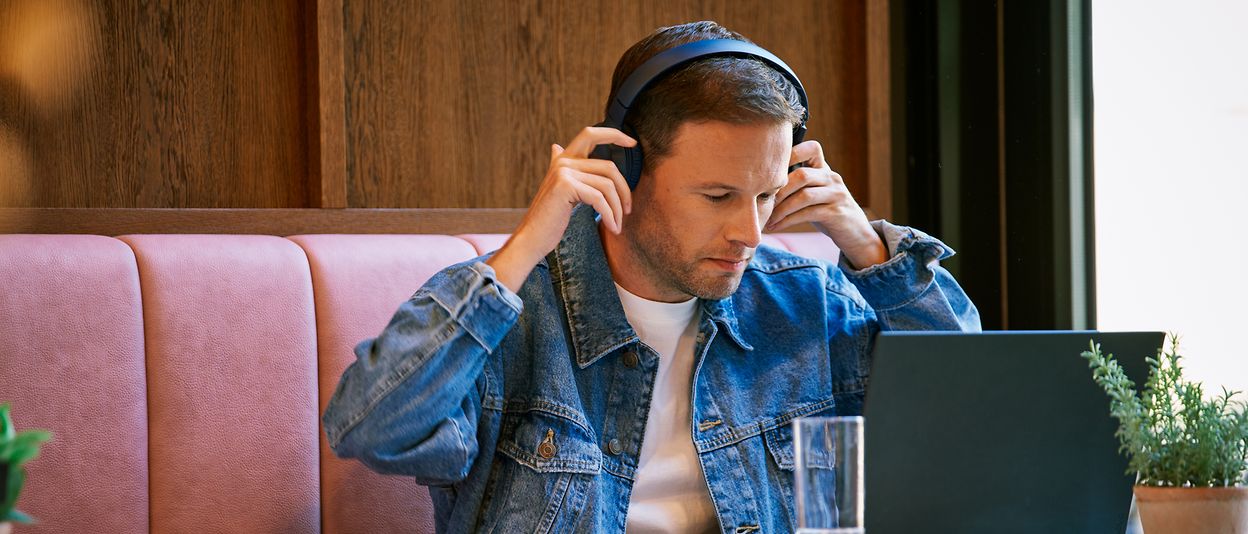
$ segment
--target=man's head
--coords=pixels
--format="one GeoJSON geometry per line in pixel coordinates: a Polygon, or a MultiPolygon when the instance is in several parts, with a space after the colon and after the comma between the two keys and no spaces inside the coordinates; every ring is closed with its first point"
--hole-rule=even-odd
{"type": "MultiPolygon", "coordinates": [[[[644,170],[649,170],[670,153],[677,127],[686,122],[720,121],[738,124],[766,122],[784,122],[794,126],[799,123],[804,110],[797,90],[783,74],[757,59],[719,56],[692,61],[656,80],[635,99],[625,120],[625,127],[638,137],[645,157],[644,170]]],[[[751,43],[749,39],[712,21],[702,21],[660,28],[636,43],[621,56],[613,73],[610,95],[603,113],[609,116],[611,104],[625,80],[640,66],[661,52],[692,42],[720,39],[731,39],[751,43]]]]}
{"type": "MultiPolygon", "coordinates": [[[[737,290],[746,261],[760,241],[762,228],[771,214],[775,192],[786,183],[793,127],[799,122],[803,111],[795,89],[784,76],[759,60],[731,57],[714,57],[697,60],[661,78],[638,97],[624,122],[640,142],[645,158],[641,180],[633,194],[633,209],[619,238],[604,234],[614,274],[624,288],[654,300],[675,301],[693,296],[710,299],[725,298],[737,290]]],[[[681,44],[710,39],[747,39],[713,22],[699,22],[659,29],[629,49],[619,60],[613,78],[611,97],[632,71],[656,54],[681,44]]]]}

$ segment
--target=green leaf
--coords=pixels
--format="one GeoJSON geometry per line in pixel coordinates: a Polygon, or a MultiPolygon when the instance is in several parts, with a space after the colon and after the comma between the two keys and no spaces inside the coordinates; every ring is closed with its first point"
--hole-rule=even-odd
{"type": "Polygon", "coordinates": [[[6,485],[6,497],[3,503],[0,503],[0,511],[13,509],[18,497],[20,496],[23,486],[25,477],[25,473],[23,469],[10,467],[8,478],[6,485]]]}
{"type": "Polygon", "coordinates": [[[0,443],[6,442],[14,438],[15,430],[10,415],[10,406],[7,402],[3,404],[0,404],[0,443]]]}
{"type": "Polygon", "coordinates": [[[1184,380],[1177,335],[1171,333],[1169,350],[1159,349],[1156,356],[1147,358],[1149,375],[1142,392],[1137,396],[1131,383],[1111,354],[1105,356],[1093,340],[1089,342],[1090,350],[1080,354],[1089,362],[1093,379],[1110,397],[1110,414],[1120,422],[1115,434],[1120,442],[1120,452],[1128,456],[1130,469],[1138,474],[1138,483],[1157,486],[1224,486],[1241,484],[1248,465],[1248,404],[1234,398],[1238,393],[1222,388],[1221,393],[1205,398],[1204,384],[1184,380]]]}
{"type": "Polygon", "coordinates": [[[41,444],[51,439],[51,433],[44,431],[31,430],[19,433],[14,440],[10,443],[4,459],[13,465],[17,466],[27,462],[36,458],[39,452],[41,444]]]}
{"type": "Polygon", "coordinates": [[[20,466],[37,457],[39,450],[39,446],[15,446],[12,450],[9,458],[8,463],[15,468],[20,466]]]}
{"type": "Polygon", "coordinates": [[[15,442],[40,443],[48,441],[52,439],[52,433],[45,430],[27,430],[17,434],[14,439],[15,442]]]}
{"type": "Polygon", "coordinates": [[[33,524],[36,522],[34,518],[22,512],[15,509],[11,509],[3,520],[26,524],[33,524]]]}

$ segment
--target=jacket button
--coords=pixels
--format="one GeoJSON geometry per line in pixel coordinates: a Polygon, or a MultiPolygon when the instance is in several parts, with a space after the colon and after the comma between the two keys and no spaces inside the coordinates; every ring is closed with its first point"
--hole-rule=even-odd
{"type": "Polygon", "coordinates": [[[548,460],[554,457],[557,453],[557,448],[554,443],[554,434],[553,429],[549,429],[545,438],[538,446],[537,451],[540,457],[548,460]]]}
{"type": "Polygon", "coordinates": [[[540,443],[538,450],[539,456],[545,459],[550,459],[554,457],[556,453],[556,449],[554,445],[549,443],[540,443]]]}
{"type": "Polygon", "coordinates": [[[637,354],[633,351],[627,351],[623,356],[623,363],[626,367],[630,368],[634,368],[638,365],[639,361],[637,354]]]}
{"type": "Polygon", "coordinates": [[[619,455],[623,451],[622,446],[618,439],[611,439],[608,443],[608,452],[612,455],[619,455]]]}

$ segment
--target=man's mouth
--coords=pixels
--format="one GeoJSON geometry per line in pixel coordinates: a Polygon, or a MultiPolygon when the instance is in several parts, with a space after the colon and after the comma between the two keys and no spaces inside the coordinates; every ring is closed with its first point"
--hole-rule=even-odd
{"type": "Polygon", "coordinates": [[[750,258],[749,256],[741,258],[708,258],[709,261],[715,266],[721,270],[732,272],[742,271],[747,264],[750,258]]]}

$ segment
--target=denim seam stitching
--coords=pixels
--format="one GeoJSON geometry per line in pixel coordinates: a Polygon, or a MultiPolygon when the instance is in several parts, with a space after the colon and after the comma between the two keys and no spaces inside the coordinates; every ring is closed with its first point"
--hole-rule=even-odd
{"type": "Polygon", "coordinates": [[[535,532],[540,532],[544,534],[548,534],[551,530],[559,517],[559,513],[562,509],[570,491],[572,483],[571,476],[565,475],[559,477],[556,483],[556,490],[552,495],[551,503],[543,514],[535,532]]]}
{"type": "Polygon", "coordinates": [[[402,365],[382,381],[382,386],[374,396],[370,399],[368,404],[353,417],[349,418],[341,430],[335,432],[335,439],[330,439],[331,447],[337,447],[345,436],[351,431],[376,408],[379,404],[414,372],[416,368],[428,360],[429,356],[437,351],[429,349],[438,347],[454,333],[456,323],[450,322],[436,333],[433,340],[418,348],[413,358],[409,358],[406,365],[402,365]]]}
{"type": "Polygon", "coordinates": [[[881,313],[895,310],[903,308],[919,300],[929,291],[930,291],[935,284],[935,280],[933,277],[933,280],[929,281],[923,289],[919,291],[912,297],[908,300],[892,306],[876,308],[876,311],[881,313]]]}
{"type": "Polygon", "coordinates": [[[808,268],[813,269],[822,270],[823,266],[820,261],[803,258],[808,261],[782,262],[777,264],[761,265],[752,265],[747,267],[746,271],[753,271],[768,275],[773,275],[792,270],[808,268]]]}
{"type": "MultiPolygon", "coordinates": [[[[458,438],[456,445],[456,451],[461,453],[463,460],[461,464],[465,469],[469,469],[472,466],[468,460],[468,451],[466,447],[463,447],[463,443],[466,441],[464,433],[461,430],[458,423],[454,417],[448,417],[446,420],[451,424],[458,438]]],[[[465,479],[467,475],[469,473],[463,473],[465,479]]]]}
{"type": "MultiPolygon", "coordinates": [[[[510,300],[504,296],[496,276],[490,276],[481,271],[478,271],[483,281],[490,283],[482,283],[482,290],[492,293],[491,295],[503,302],[505,306],[513,311],[518,315],[522,314],[523,309],[515,307],[510,300]]],[[[517,300],[521,300],[518,294],[512,293],[517,300]]],[[[470,266],[477,270],[477,263],[470,266]]],[[[504,285],[502,289],[506,289],[504,285]]]]}
{"type": "Polygon", "coordinates": [[[456,282],[455,288],[458,289],[461,283],[467,290],[468,295],[463,298],[454,307],[443,301],[440,295],[435,291],[428,291],[427,293],[431,299],[447,310],[448,314],[453,317],[456,317],[462,313],[462,309],[471,298],[474,293],[476,293],[475,288],[484,277],[481,273],[474,268],[474,264],[468,264],[467,269],[472,275],[469,280],[461,282],[454,276],[448,277],[452,280],[456,282]]]}
{"type": "Polygon", "coordinates": [[[540,398],[525,403],[517,401],[504,404],[501,411],[505,414],[520,414],[534,411],[551,415],[567,420],[584,430],[593,437],[595,433],[581,414],[567,406],[540,398]],[[519,406],[513,408],[512,404],[519,406]]]}
{"type": "Polygon", "coordinates": [[[708,440],[695,440],[695,446],[699,453],[707,452],[738,443],[744,440],[761,434],[788,422],[798,417],[824,409],[835,404],[835,399],[828,399],[796,409],[769,420],[757,421],[740,427],[732,426],[727,426],[724,434],[708,440]]]}
{"type": "Polygon", "coordinates": [[[615,468],[611,463],[604,461],[603,463],[602,470],[629,482],[635,482],[635,477],[615,468]]]}
{"type": "Polygon", "coordinates": [[[865,279],[894,266],[903,263],[904,259],[911,255],[908,249],[898,251],[898,253],[885,262],[867,267],[862,269],[855,269],[846,262],[846,265],[850,267],[849,269],[840,269],[845,273],[847,277],[861,279],[865,279]]]}
{"type": "Polygon", "coordinates": [[[600,455],[593,460],[580,460],[574,459],[550,460],[540,463],[531,458],[532,454],[510,440],[503,440],[498,446],[499,451],[518,463],[534,471],[542,473],[557,472],[563,473],[570,472],[595,474],[602,469],[602,460],[600,455]],[[577,471],[568,471],[573,468],[577,471]]]}
{"type": "Polygon", "coordinates": [[[824,285],[825,291],[838,296],[851,303],[857,310],[862,311],[867,309],[869,304],[865,302],[865,296],[859,295],[860,298],[856,298],[851,294],[841,290],[831,285],[833,281],[831,278],[827,278],[824,285]]]}

